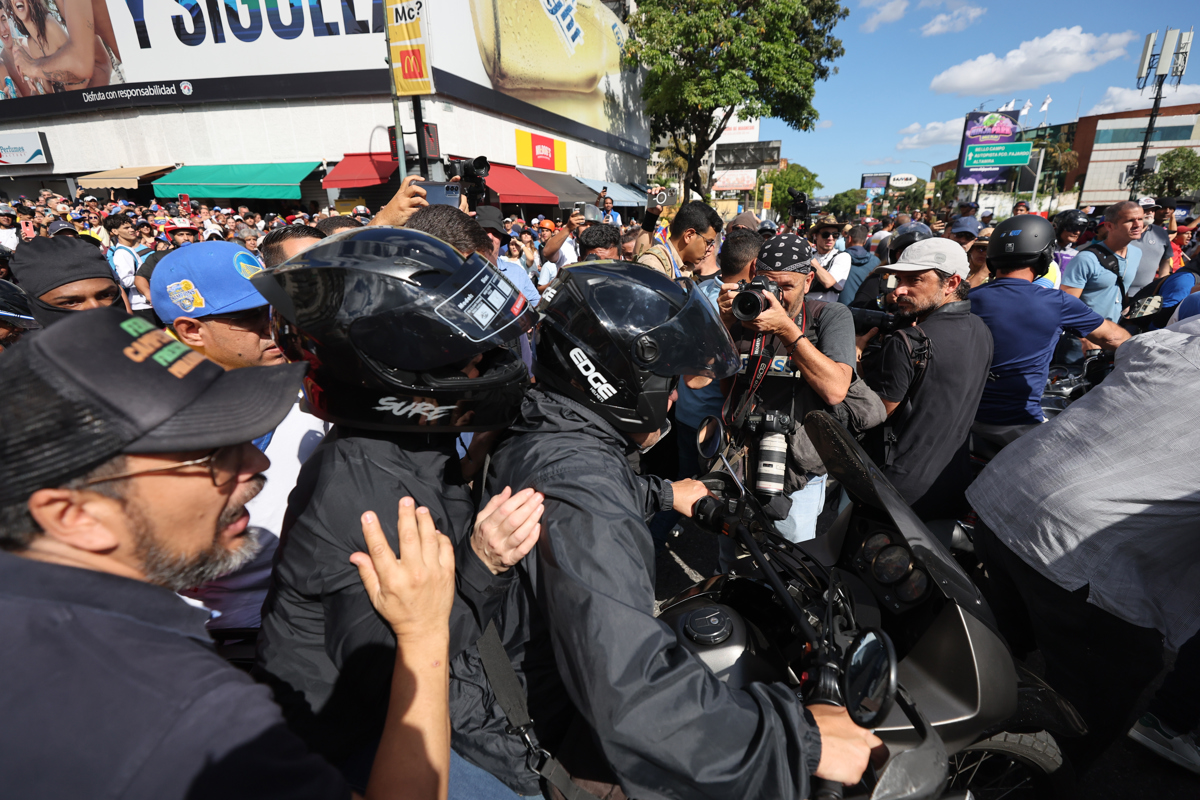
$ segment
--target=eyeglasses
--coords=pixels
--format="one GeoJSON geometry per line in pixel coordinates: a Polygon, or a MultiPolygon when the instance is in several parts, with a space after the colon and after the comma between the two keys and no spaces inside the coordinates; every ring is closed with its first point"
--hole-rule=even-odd
{"type": "Polygon", "coordinates": [[[231,330],[246,332],[261,331],[269,321],[269,305],[255,308],[224,314],[218,314],[201,317],[203,321],[218,320],[227,324],[231,330]]]}
{"type": "Polygon", "coordinates": [[[235,480],[243,468],[243,444],[218,448],[201,458],[168,464],[160,467],[131,471],[88,481],[85,486],[148,474],[172,471],[191,466],[207,466],[214,487],[221,488],[235,480]]]}
{"type": "Polygon", "coordinates": [[[716,237],[709,239],[699,234],[697,234],[706,244],[706,250],[714,247],[716,242],[716,237]]]}

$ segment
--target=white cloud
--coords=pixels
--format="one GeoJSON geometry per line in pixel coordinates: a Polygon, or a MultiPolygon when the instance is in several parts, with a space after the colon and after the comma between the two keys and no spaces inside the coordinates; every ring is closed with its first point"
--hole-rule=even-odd
{"type": "Polygon", "coordinates": [[[1094,35],[1083,33],[1081,26],[1055,29],[1045,36],[1024,42],[1001,58],[989,53],[949,68],[933,78],[929,87],[935,92],[963,96],[1005,93],[1038,87],[1048,83],[1061,82],[1074,75],[1090,71],[1103,64],[1126,55],[1124,48],[1138,36],[1133,32],[1094,35]]]}
{"type": "Polygon", "coordinates": [[[890,0],[886,2],[879,0],[864,0],[860,5],[865,8],[876,8],[875,12],[860,26],[861,30],[868,33],[874,32],[881,25],[896,22],[903,17],[909,5],[908,0],[890,0]]]}
{"type": "MultiPolygon", "coordinates": [[[[1086,116],[1152,107],[1154,95],[1150,91],[1144,93],[1132,88],[1116,87],[1109,87],[1101,101],[1086,112],[1086,116]]],[[[1163,105],[1172,105],[1200,103],[1200,84],[1181,84],[1177,89],[1164,87],[1163,105]]]]}
{"type": "Polygon", "coordinates": [[[932,122],[923,126],[919,123],[914,123],[897,132],[905,136],[897,146],[897,150],[919,149],[941,144],[955,144],[960,143],[965,122],[965,116],[944,122],[932,122]]]}
{"type": "Polygon", "coordinates": [[[928,37],[953,32],[959,32],[967,28],[986,12],[986,8],[970,6],[960,6],[949,13],[939,14],[921,28],[922,35],[928,37]]]}
{"type": "Polygon", "coordinates": [[[861,162],[863,165],[872,166],[878,166],[902,163],[900,159],[889,157],[883,157],[885,158],[880,158],[865,160],[861,162]]]}
{"type": "Polygon", "coordinates": [[[828,129],[833,127],[834,123],[830,120],[822,120],[815,126],[819,129],[828,129]]]}

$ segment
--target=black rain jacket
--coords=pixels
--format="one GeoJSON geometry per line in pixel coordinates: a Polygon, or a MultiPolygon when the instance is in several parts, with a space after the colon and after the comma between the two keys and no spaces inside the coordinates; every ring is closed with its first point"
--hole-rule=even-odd
{"type": "MultiPolygon", "coordinates": [[[[740,690],[726,686],[680,644],[672,628],[654,618],[654,549],[646,518],[671,504],[670,485],[634,475],[627,462],[628,440],[591,411],[559,395],[530,389],[510,436],[496,450],[489,473],[488,491],[532,486],[546,495],[541,540],[518,568],[519,581],[509,586],[497,619],[502,641],[527,692],[537,740],[554,754],[572,720],[582,720],[628,796],[644,800],[659,798],[795,798],[809,796],[808,778],[820,760],[820,738],[792,689],[783,684],[755,684],[740,690]]],[[[485,683],[478,682],[477,656],[472,650],[451,664],[453,743],[458,752],[526,795],[539,792],[536,777],[525,767],[525,751],[518,738],[504,732],[503,717],[485,683]],[[476,701],[465,718],[462,700],[476,701]]]]}

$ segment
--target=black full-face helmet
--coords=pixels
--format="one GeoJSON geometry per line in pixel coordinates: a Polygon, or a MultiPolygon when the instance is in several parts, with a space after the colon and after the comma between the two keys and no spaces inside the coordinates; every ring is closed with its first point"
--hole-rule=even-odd
{"type": "Polygon", "coordinates": [[[364,429],[434,433],[496,430],[509,426],[530,379],[517,347],[517,338],[531,329],[537,317],[522,294],[494,267],[478,255],[464,256],[445,242],[421,232],[401,228],[362,227],[335,234],[273,269],[254,275],[253,284],[271,304],[273,338],[289,360],[309,362],[303,390],[313,414],[329,422],[364,429]]]}
{"type": "Polygon", "coordinates": [[[1053,226],[1056,232],[1060,234],[1065,231],[1085,232],[1089,226],[1089,219],[1086,213],[1079,209],[1069,209],[1061,212],[1054,217],[1053,226]]]}
{"type": "Polygon", "coordinates": [[[1046,219],[1037,215],[1024,214],[1008,218],[995,227],[990,237],[987,254],[987,265],[992,272],[1003,272],[1025,267],[1031,268],[1037,278],[1046,275],[1052,262],[1056,235],[1054,226],[1046,219]]]}
{"type": "Polygon", "coordinates": [[[596,261],[564,269],[543,295],[535,337],[536,356],[533,370],[539,385],[584,405],[623,433],[659,431],[666,422],[670,395],[681,376],[694,375],[719,379],[734,374],[740,364],[736,348],[711,303],[688,281],[676,282],[641,265],[614,261],[596,261]]]}
{"type": "Polygon", "coordinates": [[[41,327],[33,316],[28,296],[21,288],[5,280],[0,280],[0,323],[10,330],[6,333],[0,330],[0,352],[12,344],[26,331],[41,327]]]}

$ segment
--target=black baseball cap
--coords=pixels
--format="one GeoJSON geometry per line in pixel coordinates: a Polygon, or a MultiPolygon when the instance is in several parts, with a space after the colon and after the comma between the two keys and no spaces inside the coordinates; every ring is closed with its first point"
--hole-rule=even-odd
{"type": "Polygon", "coordinates": [[[55,486],[82,475],[120,453],[145,454],[206,450],[250,441],[276,428],[294,405],[308,365],[301,363],[227,371],[146,321],[112,307],[73,313],[53,326],[27,335],[0,357],[0,382],[7,390],[6,414],[0,416],[0,503],[22,500],[38,489],[55,486]]]}
{"type": "Polygon", "coordinates": [[[500,210],[493,206],[478,206],[476,214],[476,222],[486,231],[490,231],[499,239],[502,246],[508,245],[512,235],[504,230],[503,221],[500,210]]]}

